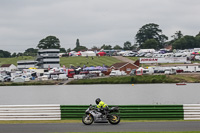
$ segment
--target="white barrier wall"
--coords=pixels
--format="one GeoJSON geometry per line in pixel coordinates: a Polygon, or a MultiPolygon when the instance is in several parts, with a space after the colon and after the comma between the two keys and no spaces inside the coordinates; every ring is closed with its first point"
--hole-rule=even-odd
{"type": "Polygon", "coordinates": [[[200,120],[200,104],[185,104],[183,105],[184,115],[184,120],[200,120]]]}
{"type": "MultiPolygon", "coordinates": [[[[51,104],[47,105],[0,105],[0,120],[61,120],[61,109],[59,104],[51,104]]],[[[184,120],[200,120],[200,104],[184,104],[183,106],[184,116],[184,120]]]]}
{"type": "Polygon", "coordinates": [[[61,120],[61,116],[60,105],[56,104],[50,104],[48,105],[0,105],[0,120],[61,120]]]}

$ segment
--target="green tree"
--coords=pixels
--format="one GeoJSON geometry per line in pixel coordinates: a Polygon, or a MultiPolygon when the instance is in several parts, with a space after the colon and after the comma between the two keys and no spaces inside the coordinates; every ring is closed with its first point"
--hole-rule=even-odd
{"type": "Polygon", "coordinates": [[[195,37],[187,35],[175,41],[172,45],[173,49],[188,49],[198,47],[198,45],[197,45],[195,37]]]}
{"type": "Polygon", "coordinates": [[[22,56],[23,56],[23,53],[19,52],[17,55],[17,57],[22,56]]]}
{"type": "Polygon", "coordinates": [[[103,44],[105,45],[101,46],[101,49],[108,50],[112,50],[112,46],[111,45],[107,45],[103,44]]]}
{"type": "Polygon", "coordinates": [[[77,39],[76,42],[76,47],[79,47],[80,45],[79,39],[77,39]]]}
{"type": "Polygon", "coordinates": [[[141,48],[149,49],[154,48],[152,49],[157,49],[159,44],[155,39],[150,39],[146,40],[143,44],[141,48]]]}
{"type": "Polygon", "coordinates": [[[38,49],[30,48],[29,48],[25,50],[24,55],[27,56],[36,56],[38,51],[38,49]]]}
{"type": "Polygon", "coordinates": [[[90,49],[94,51],[95,50],[97,50],[101,49],[96,46],[94,46],[90,49]]]}
{"type": "Polygon", "coordinates": [[[196,37],[199,36],[200,36],[200,31],[196,36],[196,37]]]}
{"type": "Polygon", "coordinates": [[[86,51],[87,49],[87,47],[83,46],[80,45],[79,39],[77,39],[76,42],[76,47],[72,50],[77,52],[80,51],[86,51]]]}
{"type": "Polygon", "coordinates": [[[12,57],[16,57],[18,55],[14,52],[11,56],[12,57]]]}
{"type": "Polygon", "coordinates": [[[11,53],[7,51],[1,50],[0,51],[0,58],[6,58],[11,57],[11,53]]]}
{"type": "Polygon", "coordinates": [[[55,49],[53,48],[58,49],[60,48],[60,43],[59,39],[54,36],[47,36],[47,37],[41,40],[40,41],[38,45],[36,46],[40,49],[55,49]]]}
{"type": "Polygon", "coordinates": [[[180,39],[184,36],[183,35],[181,31],[176,31],[174,35],[173,35],[170,37],[174,38],[174,40],[180,39]]]}
{"type": "Polygon", "coordinates": [[[68,53],[71,52],[71,48],[68,48],[67,51],[68,53]]]}
{"type": "Polygon", "coordinates": [[[196,45],[199,49],[200,45],[200,33],[198,34],[197,34],[195,38],[196,44],[196,45]]]}
{"type": "Polygon", "coordinates": [[[169,39],[168,38],[168,37],[163,34],[162,35],[162,31],[163,30],[159,29],[159,25],[158,24],[150,23],[148,24],[147,24],[141,27],[137,33],[135,39],[136,37],[136,41],[137,43],[140,47],[144,47],[142,46],[144,42],[150,39],[155,39],[159,44],[157,49],[162,48],[164,46],[164,42],[169,39]]]}
{"type": "Polygon", "coordinates": [[[87,51],[87,47],[83,46],[80,46],[75,48],[72,50],[77,52],[80,51],[87,51]]]}
{"type": "Polygon", "coordinates": [[[64,48],[60,48],[60,53],[66,53],[66,49],[64,48]]]}
{"type": "Polygon", "coordinates": [[[121,46],[117,45],[116,45],[112,48],[115,50],[121,50],[123,48],[121,46]]]}
{"type": "Polygon", "coordinates": [[[132,46],[131,42],[127,41],[124,43],[124,45],[123,49],[126,50],[132,50],[132,46]]]}

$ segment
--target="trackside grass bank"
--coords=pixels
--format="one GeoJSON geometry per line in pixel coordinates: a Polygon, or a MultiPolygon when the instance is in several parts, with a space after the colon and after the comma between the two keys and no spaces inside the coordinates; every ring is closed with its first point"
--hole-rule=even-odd
{"type": "MultiPolygon", "coordinates": [[[[190,83],[200,83],[200,74],[195,74],[197,75],[191,74],[182,74],[180,75],[151,75],[133,76],[128,76],[110,77],[103,77],[90,79],[72,80],[72,81],[67,84],[69,84],[73,85],[74,84],[140,84],[159,83],[183,83],[181,82],[190,83]]],[[[58,85],[64,81],[56,81],[50,80],[48,81],[33,81],[21,83],[5,82],[0,82],[0,86],[16,86],[41,85],[58,85]]]]}
{"type": "Polygon", "coordinates": [[[75,80],[70,82],[69,84],[136,84],[153,83],[179,83],[183,82],[192,83],[200,83],[200,75],[190,75],[186,74],[188,75],[151,75],[133,76],[129,76],[111,77],[103,78],[87,79],[75,80]]]}
{"type": "Polygon", "coordinates": [[[29,82],[18,83],[10,82],[0,82],[0,86],[23,86],[38,85],[57,85],[62,81],[31,81],[29,82]]]}
{"type": "MultiPolygon", "coordinates": [[[[182,131],[180,132],[75,132],[78,133],[200,133],[200,131],[184,131],[186,132],[182,131]]],[[[65,132],[68,133],[74,133],[72,132],[65,132]]]]}

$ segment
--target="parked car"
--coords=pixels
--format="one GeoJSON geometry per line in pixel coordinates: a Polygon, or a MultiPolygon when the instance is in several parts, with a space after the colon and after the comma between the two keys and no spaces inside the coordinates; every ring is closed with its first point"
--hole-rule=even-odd
{"type": "Polygon", "coordinates": [[[142,57],[146,54],[144,53],[140,53],[135,56],[139,57],[142,57]]]}
{"type": "Polygon", "coordinates": [[[166,68],[164,73],[167,75],[177,74],[176,73],[176,69],[170,68],[166,68]]]}
{"type": "Polygon", "coordinates": [[[182,73],[183,71],[183,69],[180,69],[180,68],[176,70],[176,73],[182,73]]]}
{"type": "Polygon", "coordinates": [[[0,82],[3,82],[4,81],[2,76],[0,76],[0,82]]]}
{"type": "Polygon", "coordinates": [[[5,76],[7,77],[4,77],[3,81],[4,79],[4,82],[10,82],[11,81],[11,77],[9,76],[5,76]]]}
{"type": "Polygon", "coordinates": [[[130,73],[130,75],[135,75],[136,73],[136,69],[132,69],[130,73]]]}
{"type": "Polygon", "coordinates": [[[115,76],[126,75],[126,73],[124,71],[114,70],[112,72],[111,70],[110,76],[115,76]]]}
{"type": "Polygon", "coordinates": [[[67,74],[59,74],[58,79],[61,80],[68,80],[67,74]]]}
{"type": "Polygon", "coordinates": [[[146,56],[144,57],[152,57],[152,53],[148,53],[144,55],[146,56]]]}
{"type": "Polygon", "coordinates": [[[58,80],[58,75],[53,75],[51,76],[53,80],[58,80]]]}
{"type": "Polygon", "coordinates": [[[90,73],[87,71],[82,71],[78,74],[85,74],[86,75],[90,73]]]}
{"type": "Polygon", "coordinates": [[[138,54],[136,52],[132,52],[128,54],[128,56],[133,57],[138,54]]]}
{"type": "Polygon", "coordinates": [[[74,79],[86,79],[86,75],[84,74],[80,74],[78,75],[74,75],[74,79]]]}

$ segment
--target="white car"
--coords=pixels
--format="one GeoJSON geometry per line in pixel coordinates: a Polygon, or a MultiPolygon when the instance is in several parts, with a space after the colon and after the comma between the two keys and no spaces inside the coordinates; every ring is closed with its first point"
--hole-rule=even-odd
{"type": "Polygon", "coordinates": [[[3,82],[4,81],[2,76],[0,76],[0,82],[3,82]]]}
{"type": "Polygon", "coordinates": [[[58,80],[58,75],[53,75],[51,76],[53,80],[58,80]]]}

